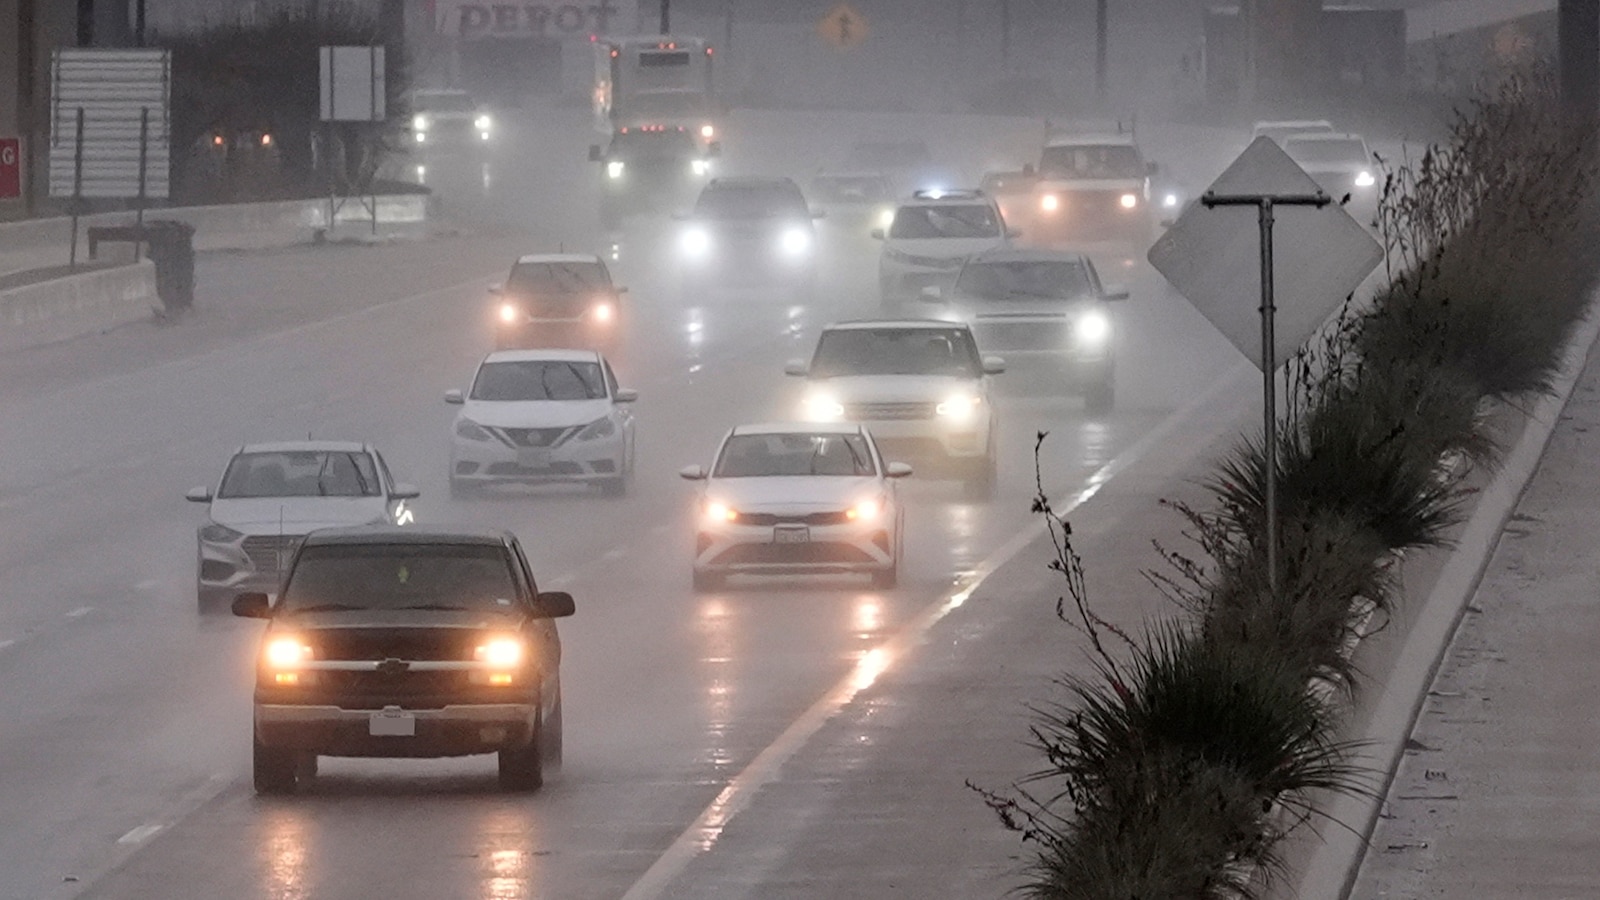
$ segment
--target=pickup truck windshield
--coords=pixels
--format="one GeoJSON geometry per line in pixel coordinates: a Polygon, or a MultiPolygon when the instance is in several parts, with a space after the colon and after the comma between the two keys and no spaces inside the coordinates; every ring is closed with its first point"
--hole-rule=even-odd
{"type": "Polygon", "coordinates": [[[424,609],[509,610],[518,595],[511,561],[503,547],[484,545],[447,545],[398,544],[390,545],[325,545],[302,548],[277,606],[280,613],[309,612],[320,610],[385,610],[424,609]]]}

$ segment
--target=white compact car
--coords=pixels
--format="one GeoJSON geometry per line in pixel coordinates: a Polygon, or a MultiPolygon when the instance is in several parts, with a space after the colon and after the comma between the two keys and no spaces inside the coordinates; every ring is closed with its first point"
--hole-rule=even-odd
{"type": "Polygon", "coordinates": [[[885,306],[914,299],[925,286],[950,286],[967,257],[1005,244],[1018,233],[1008,231],[998,204],[980,191],[919,191],[896,208],[888,228],[873,229],[872,236],[883,242],[879,265],[880,295],[885,306]]]}
{"type": "Polygon", "coordinates": [[[739,426],[724,437],[711,470],[695,465],[680,471],[682,478],[705,483],[699,498],[693,576],[696,590],[717,589],[730,574],[868,573],[876,587],[890,589],[896,584],[901,553],[903,514],[893,480],[912,474],[908,464],[885,462],[871,435],[861,425],[802,423],[739,426]]]}
{"type": "Polygon", "coordinates": [[[996,477],[998,417],[991,403],[989,376],[1005,371],[1005,363],[1000,357],[981,357],[970,327],[964,323],[935,320],[866,320],[832,324],[823,330],[811,361],[793,360],[786,365],[787,373],[808,380],[801,400],[803,418],[810,421],[859,423],[867,428],[882,447],[937,457],[961,465],[968,493],[979,499],[990,495],[996,477]]]}
{"type": "Polygon", "coordinates": [[[600,353],[590,350],[542,349],[492,352],[481,362],[467,394],[455,389],[445,394],[446,403],[463,406],[452,426],[450,473],[451,496],[460,499],[480,487],[511,483],[534,484],[562,483],[598,485],[607,495],[622,496],[632,476],[634,453],[634,420],[628,406],[638,397],[635,391],[619,387],[611,366],[600,353]]]}
{"type": "Polygon", "coordinates": [[[1251,140],[1265,136],[1282,146],[1287,138],[1295,135],[1310,134],[1332,134],[1336,129],[1328,120],[1265,120],[1255,122],[1252,128],[1251,140]]]}
{"type": "Polygon", "coordinates": [[[277,593],[283,568],[306,533],[319,528],[373,524],[409,524],[414,517],[406,502],[420,496],[416,487],[395,482],[379,450],[363,443],[328,441],[298,441],[247,445],[238,449],[229,461],[216,487],[197,486],[185,494],[188,501],[208,504],[208,521],[197,530],[197,602],[201,613],[225,607],[239,592],[277,593]]]}
{"type": "Polygon", "coordinates": [[[1348,194],[1347,210],[1359,219],[1370,219],[1375,212],[1381,190],[1375,158],[1362,135],[1342,133],[1294,134],[1283,141],[1284,150],[1337,204],[1348,194]]]}

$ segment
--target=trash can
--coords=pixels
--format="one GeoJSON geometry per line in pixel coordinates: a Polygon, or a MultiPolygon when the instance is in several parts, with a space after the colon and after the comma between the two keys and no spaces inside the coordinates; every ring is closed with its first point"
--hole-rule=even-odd
{"type": "Polygon", "coordinates": [[[194,228],[188,223],[175,220],[152,220],[145,223],[143,237],[155,268],[157,291],[167,312],[175,313],[192,309],[194,301],[194,274],[195,268],[193,242],[194,228]]]}

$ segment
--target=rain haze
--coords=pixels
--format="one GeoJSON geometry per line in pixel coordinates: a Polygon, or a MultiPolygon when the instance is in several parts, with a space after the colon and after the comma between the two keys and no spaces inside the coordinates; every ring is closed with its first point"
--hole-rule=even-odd
{"type": "MultiPolygon", "coordinates": [[[[0,139],[21,134],[19,197],[0,202],[0,297],[21,290],[70,311],[6,319],[0,358],[0,900],[264,898],[907,898],[1005,896],[1024,866],[1017,841],[964,783],[1005,785],[1033,770],[1027,707],[1063,669],[1086,666],[1074,632],[1057,622],[1035,491],[1074,511],[1104,616],[1131,626],[1165,603],[1138,574],[1182,524],[1156,502],[1191,490],[1194,467],[1259,420],[1259,372],[1145,257],[1250,142],[1257,122],[1318,122],[1391,160],[1431,139],[1474,72],[1552,53],[1554,3],[1375,2],[1361,12],[1311,12],[1315,66],[1280,41],[1251,56],[1237,6],[1193,0],[524,0],[0,0],[0,56],[0,139]],[[51,101],[59,50],[138,51],[168,87],[147,122],[171,177],[73,199],[73,121],[51,101]],[[136,219],[187,221],[137,252],[123,231],[136,219]]],[[[1380,171],[1372,158],[1328,176],[1369,228],[1380,171]]],[[[138,111],[116,137],[137,149],[138,111]]]]}

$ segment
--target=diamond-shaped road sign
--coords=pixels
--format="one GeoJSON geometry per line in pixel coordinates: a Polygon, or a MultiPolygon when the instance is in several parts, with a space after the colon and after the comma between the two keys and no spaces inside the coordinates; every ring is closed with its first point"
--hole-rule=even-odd
{"type": "MultiPolygon", "coordinates": [[[[1261,266],[1258,210],[1253,206],[1206,207],[1198,202],[1185,211],[1148,252],[1149,262],[1244,354],[1263,369],[1261,322],[1261,266]]],[[[1274,206],[1275,361],[1280,366],[1294,355],[1383,258],[1383,247],[1338,204],[1341,197],[1334,196],[1329,206],[1274,206]]],[[[1217,196],[1249,194],[1314,195],[1320,188],[1271,138],[1256,139],[1208,189],[1217,196]]]]}
{"type": "Polygon", "coordinates": [[[819,35],[835,46],[842,49],[855,46],[865,39],[868,31],[867,22],[864,16],[847,3],[839,3],[827,12],[819,22],[817,28],[819,35]]]}

